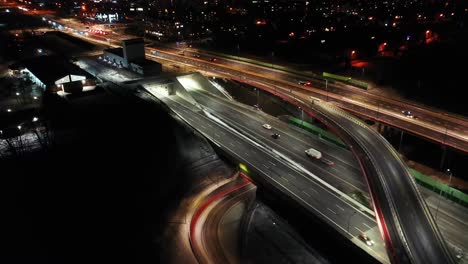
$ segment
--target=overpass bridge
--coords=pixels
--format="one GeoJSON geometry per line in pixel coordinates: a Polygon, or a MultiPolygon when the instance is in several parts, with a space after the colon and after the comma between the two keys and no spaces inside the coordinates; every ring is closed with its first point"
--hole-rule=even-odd
{"type": "MultiPolygon", "coordinates": [[[[453,263],[453,258],[413,180],[406,166],[388,142],[353,116],[326,103],[310,103],[273,91],[266,87],[260,87],[303,109],[305,113],[320,120],[344,140],[350,147],[358,161],[367,183],[372,199],[374,212],[368,212],[344,194],[292,160],[285,155],[260,143],[237,127],[233,127],[198,103],[194,104],[176,96],[171,96],[159,87],[142,84],[146,90],[170,107],[177,115],[215,143],[262,174],[266,180],[298,202],[316,213],[348,237],[355,237],[356,233],[350,233],[341,217],[337,218],[335,210],[327,214],[318,208],[330,209],[330,203],[344,209],[342,214],[348,216],[357,210],[361,219],[368,226],[376,226],[382,237],[391,263],[453,263]],[[304,186],[315,186],[313,190],[307,189],[303,190],[304,186]],[[318,194],[320,189],[320,195],[312,195],[312,191],[318,194]],[[370,222],[369,217],[376,217],[370,222]],[[216,132],[221,126],[221,132],[216,132]],[[319,202],[316,197],[321,197],[319,202]]],[[[204,87],[193,85],[198,90],[204,87]]],[[[381,257],[381,261],[387,259],[381,257]]]]}

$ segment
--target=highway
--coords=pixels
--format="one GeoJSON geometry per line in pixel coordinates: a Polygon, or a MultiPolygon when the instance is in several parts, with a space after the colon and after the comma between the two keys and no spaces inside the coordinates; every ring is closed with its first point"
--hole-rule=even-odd
{"type": "Polygon", "coordinates": [[[311,95],[318,96],[324,99],[328,98],[337,103],[345,108],[349,107],[350,102],[345,102],[339,97],[329,95],[337,95],[362,103],[354,106],[360,106],[360,111],[368,117],[376,120],[379,119],[378,112],[383,111],[389,111],[395,113],[400,121],[394,126],[403,127],[408,123],[416,122],[415,120],[404,116],[401,112],[407,110],[412,111],[419,123],[425,123],[430,124],[433,129],[440,130],[447,128],[448,134],[454,133],[465,138],[468,134],[468,120],[464,117],[446,113],[440,110],[423,107],[409,101],[397,100],[384,95],[367,91],[337,82],[330,81],[326,82],[322,79],[305,80],[311,81],[312,87],[298,85],[298,81],[304,81],[304,76],[263,66],[225,58],[204,52],[204,51],[191,48],[184,48],[164,46],[158,46],[157,51],[174,56],[184,54],[185,57],[191,57],[210,62],[214,57],[216,60],[215,64],[225,66],[242,73],[255,73],[268,79],[276,81],[276,85],[281,84],[297,90],[306,90],[312,93],[311,95]]]}
{"type": "Polygon", "coordinates": [[[183,120],[210,140],[224,149],[234,157],[261,175],[262,179],[272,186],[276,190],[286,194],[289,198],[298,203],[330,225],[347,238],[356,240],[357,235],[365,233],[377,243],[371,247],[366,246],[362,241],[356,241],[358,245],[370,253],[381,262],[388,262],[382,241],[379,236],[378,228],[372,214],[365,213],[362,209],[323,185],[315,180],[315,175],[298,170],[271,152],[262,148],[229,129],[219,125],[200,110],[179,97],[172,97],[162,96],[153,91],[152,93],[159,97],[163,102],[183,120]]]}
{"type": "Polygon", "coordinates": [[[377,133],[371,130],[364,124],[350,115],[326,104],[315,105],[308,105],[295,102],[304,109],[306,113],[320,119],[331,128],[339,129],[338,134],[354,147],[354,152],[363,168],[373,199],[377,220],[392,260],[396,262],[428,263],[435,260],[435,263],[440,263],[453,261],[452,257],[432,218],[426,205],[406,167],[400,159],[393,148],[377,133]]]}
{"type": "MultiPolygon", "coordinates": [[[[417,105],[411,102],[395,100],[383,95],[376,94],[346,85],[329,81],[325,83],[317,79],[312,80],[312,87],[308,87],[297,84],[298,80],[304,80],[303,76],[249,63],[217,57],[195,49],[187,48],[182,49],[165,46],[156,48],[146,47],[147,57],[167,59],[177,62],[194,66],[200,69],[238,80],[260,81],[272,87],[276,87],[283,90],[296,91],[333,102],[338,106],[354,113],[410,132],[468,153],[468,120],[464,117],[459,116],[417,105]],[[407,110],[412,111],[417,119],[405,117],[401,112],[407,110]],[[212,62],[211,58],[216,58],[216,62],[212,62]]],[[[133,37],[112,32],[105,36],[97,34],[80,35],[77,32],[86,30],[85,26],[74,20],[60,18],[45,10],[42,12],[24,12],[27,14],[39,16],[43,13],[42,17],[59,22],[66,27],[65,32],[73,32],[79,37],[105,45],[114,47],[122,45],[120,40],[133,37]]]]}
{"type": "MultiPolygon", "coordinates": [[[[440,111],[420,106],[413,103],[393,99],[344,84],[329,81],[325,83],[317,79],[311,80],[312,88],[298,84],[298,80],[304,80],[303,76],[288,72],[244,62],[218,57],[190,48],[174,48],[165,46],[156,48],[146,47],[146,55],[150,58],[164,59],[193,66],[205,71],[242,81],[248,80],[250,82],[255,81],[285,91],[295,91],[306,96],[312,96],[333,102],[338,106],[355,114],[393,126],[463,151],[468,152],[468,120],[464,117],[453,115],[440,111]],[[406,110],[410,110],[417,118],[408,118],[401,113],[406,110]],[[215,62],[210,60],[216,58],[215,62]]],[[[74,20],[57,18],[52,15],[45,15],[49,19],[54,19],[64,25],[78,36],[85,39],[105,45],[116,47],[121,45],[121,41],[132,36],[113,33],[104,36],[97,34],[80,35],[75,32],[86,30],[83,25],[74,20]]]]}
{"type": "Polygon", "coordinates": [[[363,170],[372,198],[378,224],[392,262],[415,263],[454,263],[454,259],[436,225],[406,166],[392,147],[382,136],[351,115],[328,104],[316,102],[315,104],[306,104],[283,94],[282,98],[304,109],[305,113],[320,120],[331,129],[335,131],[351,148],[363,170]]]}
{"type": "MultiPolygon", "coordinates": [[[[237,205],[243,206],[249,198],[249,194],[255,191],[255,186],[246,180],[239,176],[233,181],[221,186],[210,194],[197,209],[196,213],[193,216],[190,225],[190,240],[195,254],[200,263],[240,263],[236,261],[238,252],[232,252],[228,249],[223,247],[226,239],[224,236],[229,235],[224,233],[225,230],[220,229],[221,222],[223,218],[231,208],[237,205]]],[[[235,244],[235,240],[230,242],[235,244]]],[[[238,232],[240,230],[231,230],[238,232]]]]}
{"type": "MultiPolygon", "coordinates": [[[[160,57],[194,65],[203,69],[230,76],[236,76],[235,79],[262,82],[268,86],[277,88],[282,92],[290,91],[281,97],[302,108],[306,114],[318,118],[350,145],[364,172],[366,181],[372,195],[377,222],[392,262],[431,263],[453,263],[453,259],[424,201],[406,167],[396,152],[385,139],[349,114],[324,103],[308,104],[308,95],[297,94],[291,97],[292,91],[307,90],[280,79],[272,79],[257,72],[243,71],[197,58],[188,58],[178,54],[164,53],[159,50],[160,57]]],[[[305,206],[320,213],[322,217],[340,227],[345,235],[355,236],[352,231],[343,229],[342,217],[338,217],[335,206],[342,209],[344,215],[351,215],[355,210],[349,203],[323,187],[292,165],[241,136],[236,132],[224,127],[223,137],[216,133],[209,135],[210,128],[199,125],[221,125],[215,118],[198,113],[193,116],[180,101],[176,102],[171,99],[165,101],[173,110],[179,112],[179,116],[189,119],[194,118],[188,122],[210,138],[235,155],[241,151],[247,152],[254,151],[249,159],[256,161],[250,162],[244,158],[238,157],[265,175],[267,179],[305,206]],[[304,196],[312,197],[309,192],[321,190],[320,197],[327,196],[319,202],[327,201],[325,208],[332,214],[325,214],[316,209],[317,202],[304,196]],[[310,185],[313,181],[317,187],[312,190],[303,188],[310,185]],[[286,176],[295,174],[303,174],[302,177],[286,176]],[[234,140],[238,137],[245,140],[234,140]],[[209,120],[207,123],[201,116],[209,120]]],[[[376,107],[369,107],[363,98],[356,100],[345,95],[329,94],[328,88],[327,91],[314,91],[321,99],[325,95],[333,101],[339,101],[342,108],[364,115],[370,117],[377,116],[379,121],[389,123],[397,119],[404,120],[403,125],[410,123],[407,130],[464,151],[468,150],[465,124],[465,120],[443,115],[431,115],[428,110],[417,120],[399,117],[393,112],[387,119],[388,109],[380,111],[380,104],[376,107]],[[425,118],[437,121],[440,125],[424,122],[425,118]],[[350,100],[360,102],[352,104],[350,100]]],[[[355,216],[362,215],[361,221],[372,224],[372,220],[366,219],[366,214],[362,213],[355,216]]],[[[276,93],[271,88],[262,87],[276,93]]],[[[358,230],[363,230],[353,226],[358,230]]]]}
{"type": "MultiPolygon", "coordinates": [[[[192,94],[199,103],[211,109],[226,120],[230,121],[232,125],[237,126],[255,137],[259,142],[263,142],[281,151],[321,178],[330,183],[345,193],[349,194],[357,190],[368,195],[368,191],[367,185],[356,160],[351,153],[335,145],[311,135],[307,135],[277,119],[270,117],[262,112],[238,103],[234,101],[224,100],[204,92],[193,92],[192,94]],[[304,154],[304,150],[309,147],[313,147],[322,152],[325,158],[335,162],[335,166],[331,167],[320,162],[310,160],[304,154]],[[272,139],[271,133],[280,133],[281,139],[272,139]],[[272,125],[272,130],[267,130],[261,126],[265,123],[272,125]]],[[[447,204],[446,200],[435,202],[433,201],[437,199],[433,192],[428,191],[421,187],[433,213],[438,211],[438,220],[441,224],[441,229],[446,239],[455,247],[465,247],[467,240],[460,233],[468,230],[468,226],[461,219],[468,217],[467,211],[462,208],[452,209],[454,205],[447,204]],[[440,212],[436,209],[441,202],[445,203],[440,212]]]]}

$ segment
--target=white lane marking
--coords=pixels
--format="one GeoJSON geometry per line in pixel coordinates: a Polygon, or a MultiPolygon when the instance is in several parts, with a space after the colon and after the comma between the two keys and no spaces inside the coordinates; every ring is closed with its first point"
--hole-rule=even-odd
{"type": "Polygon", "coordinates": [[[365,232],[356,227],[353,227],[361,233],[363,233],[365,232]]]}
{"type": "Polygon", "coordinates": [[[345,211],[345,209],[336,204],[335,204],[337,207],[343,211],[345,211]]]}
{"type": "Polygon", "coordinates": [[[287,182],[289,182],[287,178],[280,176],[281,178],[287,182]]]}
{"type": "Polygon", "coordinates": [[[318,193],[318,191],[312,188],[309,188],[309,190],[314,191],[312,192],[318,193]]]}
{"type": "Polygon", "coordinates": [[[236,145],[231,142],[228,143],[233,147],[236,145]]]}
{"type": "Polygon", "coordinates": [[[365,223],[362,224],[370,229],[373,228],[371,227],[365,223]]]}
{"type": "Polygon", "coordinates": [[[216,137],[220,137],[220,135],[216,133],[215,134],[216,137]]]}
{"type": "Polygon", "coordinates": [[[311,195],[304,191],[302,191],[303,193],[310,197],[311,197],[311,195]]]}
{"type": "Polygon", "coordinates": [[[200,126],[204,129],[206,129],[206,127],[202,125],[200,126]]]}
{"type": "Polygon", "coordinates": [[[246,152],[243,153],[247,156],[251,156],[246,152]]]}
{"type": "Polygon", "coordinates": [[[264,164],[262,164],[265,168],[269,169],[269,167],[264,164]]]}
{"type": "Polygon", "coordinates": [[[270,161],[267,161],[274,166],[276,166],[276,164],[270,161]]]}
{"type": "Polygon", "coordinates": [[[328,210],[335,214],[338,214],[332,210],[331,209],[327,207],[328,210]]]}

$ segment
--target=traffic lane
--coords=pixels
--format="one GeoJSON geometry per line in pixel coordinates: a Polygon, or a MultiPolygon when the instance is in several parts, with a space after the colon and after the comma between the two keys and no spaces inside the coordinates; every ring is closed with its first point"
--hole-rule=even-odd
{"type": "Polygon", "coordinates": [[[410,246],[412,253],[416,255],[422,263],[428,263],[434,260],[445,262],[446,260],[443,245],[436,234],[434,228],[427,217],[431,216],[425,214],[424,202],[420,196],[418,196],[417,189],[412,182],[411,177],[399,159],[394,156],[392,151],[381,151],[388,148],[390,144],[385,144],[372,132],[346,118],[339,118],[341,124],[350,128],[354,133],[355,138],[358,138],[370,153],[371,159],[374,158],[373,164],[378,167],[380,171],[385,173],[385,177],[378,180],[380,184],[387,185],[391,193],[391,197],[381,197],[380,202],[380,206],[388,206],[388,202],[395,205],[396,212],[399,219],[399,223],[406,237],[409,238],[406,242],[410,246]]]}
{"type": "Polygon", "coordinates": [[[420,191],[422,192],[434,218],[438,225],[440,230],[448,242],[467,251],[468,241],[468,236],[465,235],[468,233],[468,222],[465,221],[468,219],[468,211],[467,209],[444,198],[427,189],[420,187],[420,191]]]}
{"type": "MultiPolygon", "coordinates": [[[[274,77],[280,77],[292,83],[296,84],[300,81],[311,81],[314,88],[318,87],[323,90],[327,87],[329,91],[348,96],[356,96],[356,88],[350,90],[348,85],[335,84],[331,82],[326,86],[324,81],[315,79],[312,81],[296,75],[264,66],[260,66],[238,61],[229,60],[211,55],[206,55],[201,52],[190,52],[191,55],[200,56],[202,59],[209,60],[216,58],[217,63],[235,68],[239,68],[239,64],[243,66],[239,70],[245,70],[245,69],[266,75],[274,75],[274,77]]],[[[420,113],[421,117],[427,116],[427,120],[433,120],[438,118],[437,114],[426,110],[420,107],[386,98],[358,89],[360,93],[358,99],[372,103],[387,105],[398,112],[409,110],[420,113]],[[371,101],[369,97],[373,97],[371,101]]],[[[459,119],[453,123],[454,128],[461,121],[465,128],[468,126],[468,121],[459,119]]],[[[447,116],[441,118],[441,120],[446,120],[446,118],[455,118],[454,117],[447,116]]]]}
{"type": "MultiPolygon", "coordinates": [[[[305,155],[304,150],[314,144],[304,144],[291,137],[286,133],[279,139],[273,139],[270,134],[274,132],[262,127],[263,122],[255,120],[255,118],[243,115],[237,111],[226,107],[226,104],[220,104],[215,109],[221,110],[220,117],[235,122],[237,127],[241,127],[245,129],[252,135],[253,135],[262,142],[286,154],[290,158],[298,162],[307,169],[316,174],[321,178],[327,181],[333,181],[342,192],[349,193],[358,190],[364,193],[368,193],[367,187],[359,170],[351,170],[345,165],[341,164],[341,162],[326,154],[323,156],[328,159],[336,161],[336,166],[330,166],[318,161],[314,160],[305,155]]],[[[199,102],[203,105],[208,105],[205,101],[198,98],[199,102]]],[[[213,100],[209,100],[211,108],[215,105],[213,100]]],[[[332,148],[329,144],[326,148],[332,148]]]]}
{"type": "Polygon", "coordinates": [[[271,135],[275,132],[280,132],[283,136],[278,140],[272,140],[272,142],[280,142],[285,139],[295,143],[291,146],[299,146],[298,150],[303,151],[311,146],[323,151],[325,157],[329,157],[333,160],[341,160],[342,163],[348,165],[359,173],[359,169],[355,161],[349,159],[354,159],[350,152],[344,149],[326,141],[317,139],[317,137],[313,137],[304,133],[299,133],[297,128],[286,124],[284,122],[273,117],[269,118],[266,114],[262,115],[257,111],[249,109],[244,105],[236,105],[235,103],[210,96],[204,93],[199,94],[205,98],[197,97],[201,104],[207,105],[210,108],[228,117],[236,119],[237,123],[241,124],[244,122],[249,125],[249,127],[258,131],[263,132],[264,136],[271,135]],[[275,124],[271,130],[266,130],[261,126],[266,123],[275,124]]]}
{"type": "Polygon", "coordinates": [[[360,170],[353,155],[349,151],[335,145],[325,140],[317,140],[316,136],[313,137],[310,133],[299,133],[296,127],[293,128],[277,118],[270,117],[266,114],[262,115],[256,110],[251,109],[244,105],[239,103],[221,99],[204,92],[191,93],[202,104],[228,117],[235,117],[239,124],[246,120],[253,122],[248,122],[250,128],[265,131],[263,136],[271,135],[275,132],[280,132],[281,138],[294,142],[293,147],[302,152],[311,146],[324,152],[324,157],[338,161],[343,165],[359,174],[360,170]],[[260,129],[264,123],[274,124],[272,130],[260,129]]]}
{"type": "MultiPolygon", "coordinates": [[[[360,115],[365,115],[370,118],[376,119],[381,122],[389,124],[396,127],[432,140],[438,142],[449,145],[455,148],[468,151],[468,141],[462,139],[460,136],[449,130],[445,134],[445,129],[425,123],[423,123],[418,120],[410,119],[406,120],[399,117],[399,114],[391,113],[391,114],[380,111],[376,111],[372,109],[368,109],[358,105],[349,103],[330,97],[328,101],[332,101],[342,108],[360,115]]],[[[303,97],[305,101],[307,99],[306,95],[300,94],[296,95],[303,97]]]]}
{"type": "MultiPolygon", "coordinates": [[[[453,146],[457,148],[466,149],[468,150],[468,143],[464,141],[460,142],[460,140],[451,140],[447,140],[447,142],[451,142],[453,141],[453,146]]],[[[236,76],[236,71],[233,70],[223,69],[223,73],[225,72],[229,73],[234,76],[236,76]]],[[[202,64],[204,63],[197,61],[199,62],[194,63],[195,65],[199,66],[203,66],[208,68],[208,66],[204,65],[202,64]]],[[[209,67],[210,70],[219,70],[219,67],[218,67],[211,65],[209,67]]],[[[252,75],[248,77],[254,79],[259,79],[263,81],[263,78],[259,78],[250,74],[247,75],[252,75]]],[[[424,136],[424,130],[429,130],[429,131],[433,128],[422,128],[423,132],[420,133],[424,136]]],[[[193,60],[189,59],[184,61],[188,63],[192,62],[193,63],[193,60]]],[[[288,88],[291,89],[296,89],[298,88],[292,87],[288,88]]],[[[437,137],[432,139],[437,140],[437,137]]],[[[453,136],[449,136],[450,139],[453,136]]],[[[371,111],[371,109],[368,110],[371,111]]],[[[383,113],[382,116],[384,115],[383,113]]]]}
{"type": "Polygon", "coordinates": [[[229,131],[221,127],[200,114],[192,112],[188,109],[183,110],[181,106],[172,103],[168,100],[164,102],[169,104],[171,108],[177,111],[183,115],[191,115],[191,125],[201,132],[209,136],[230,151],[237,154],[240,160],[264,173],[267,179],[272,183],[291,194],[296,198],[299,198],[299,202],[328,219],[342,228],[347,224],[346,217],[355,211],[359,211],[356,215],[359,224],[350,227],[350,233],[355,236],[359,234],[359,230],[367,231],[369,226],[376,226],[374,219],[362,214],[359,210],[356,210],[338,197],[323,188],[309,178],[299,173],[265,153],[255,149],[251,145],[240,140],[229,131]],[[249,153],[248,158],[244,157],[243,153],[249,153]],[[317,210],[317,208],[322,208],[322,210],[317,210]],[[234,142],[236,144],[228,144],[234,142]]]}
{"type": "MultiPolygon", "coordinates": [[[[338,88],[339,88],[347,94],[345,95],[349,95],[349,89],[344,89],[342,88],[345,88],[340,85],[332,85],[331,83],[330,87],[331,89],[338,88]]],[[[263,69],[265,68],[260,67],[256,66],[258,67],[254,67],[250,70],[258,71],[260,68],[263,73],[263,74],[267,74],[271,73],[271,69],[269,70],[263,69]]],[[[467,121],[464,127],[458,127],[460,131],[468,131],[466,124],[468,124],[468,122],[467,121]]],[[[288,77],[290,74],[283,73],[282,75],[284,75],[283,78],[288,78],[288,77]]],[[[457,127],[457,125],[459,125],[458,121],[455,125],[449,125],[452,127],[457,127]]],[[[446,118],[442,119],[445,120],[445,123],[451,123],[446,118]]],[[[276,75],[281,74],[279,71],[275,70],[275,73],[276,75]]],[[[108,39],[112,39],[115,40],[114,38],[105,38],[106,42],[108,39]]],[[[103,40],[102,38],[98,36],[93,36],[96,37],[101,38],[101,40],[103,40]]],[[[246,66],[244,62],[244,67],[246,66]]],[[[420,109],[419,109],[416,111],[420,111],[420,109]]],[[[337,92],[335,89],[334,92],[337,92]]],[[[354,94],[355,90],[352,94],[354,94]]],[[[406,107],[404,108],[408,108],[410,107],[406,107]]],[[[359,91],[359,89],[356,90],[359,91]]],[[[369,96],[369,94],[366,95],[369,96]]]]}
{"type": "MultiPolygon", "coordinates": [[[[442,120],[437,122],[443,122],[452,127],[458,127],[463,130],[467,130],[468,121],[460,120],[466,123],[464,127],[460,125],[459,119],[453,123],[446,118],[453,118],[448,116],[438,115],[423,109],[420,107],[408,104],[379,96],[357,88],[351,90],[346,86],[329,83],[327,87],[329,91],[346,96],[353,96],[362,101],[366,101],[375,104],[390,105],[389,110],[393,110],[398,113],[402,111],[409,110],[419,113],[423,120],[426,115],[428,116],[428,121],[435,120],[442,120]],[[357,91],[361,93],[356,93],[357,91]]],[[[275,70],[241,62],[233,62],[217,58],[219,64],[225,65],[240,70],[247,70],[263,74],[264,75],[273,75],[271,71],[274,71],[274,77],[280,77],[292,83],[297,84],[298,81],[303,79],[296,76],[291,76],[291,74],[275,70]],[[238,67],[242,64],[242,68],[238,67]]],[[[321,81],[315,80],[313,87],[319,87],[323,90],[325,86],[321,81]]],[[[202,59],[211,60],[212,56],[200,55],[202,59]]],[[[293,89],[298,89],[295,85],[293,89]]]]}

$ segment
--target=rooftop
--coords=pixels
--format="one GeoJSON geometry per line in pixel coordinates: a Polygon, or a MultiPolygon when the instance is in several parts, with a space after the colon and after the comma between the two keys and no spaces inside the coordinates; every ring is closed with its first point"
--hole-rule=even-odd
{"type": "Polygon", "coordinates": [[[50,85],[55,83],[58,79],[62,78],[67,75],[76,75],[85,76],[88,78],[92,77],[91,75],[77,66],[69,62],[64,58],[56,56],[40,56],[38,57],[32,58],[21,62],[20,65],[27,69],[39,79],[46,85],[50,85]]]}

